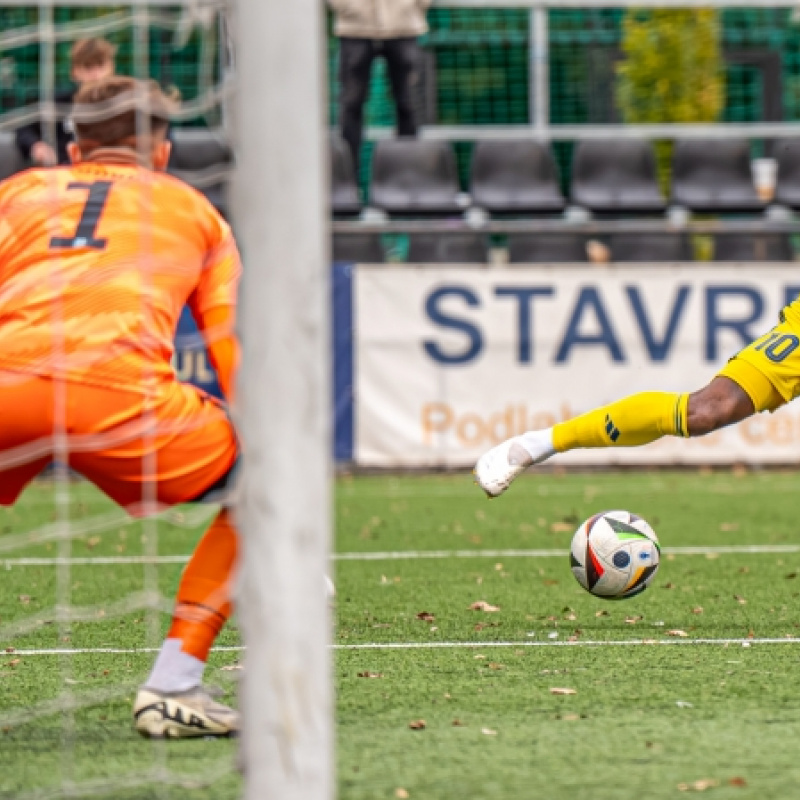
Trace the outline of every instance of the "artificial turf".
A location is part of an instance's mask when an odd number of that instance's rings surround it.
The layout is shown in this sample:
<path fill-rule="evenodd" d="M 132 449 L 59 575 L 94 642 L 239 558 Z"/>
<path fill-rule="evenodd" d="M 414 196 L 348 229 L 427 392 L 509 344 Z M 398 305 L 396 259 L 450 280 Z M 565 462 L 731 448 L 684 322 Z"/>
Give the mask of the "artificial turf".
<path fill-rule="evenodd" d="M 493 798 L 667 798 L 703 790 L 721 798 L 800 798 L 800 704 L 795 687 L 800 665 L 800 553 L 751 553 L 666 556 L 652 588 L 636 599 L 618 603 L 599 601 L 577 587 L 565 557 L 495 555 L 436 558 L 389 558 L 382 554 L 440 551 L 565 550 L 579 521 L 601 509 L 627 508 L 649 519 L 665 547 L 800 544 L 798 481 L 795 473 L 686 472 L 526 475 L 504 498 L 488 503 L 465 476 L 351 477 L 336 482 L 336 551 L 374 554 L 375 560 L 338 560 L 334 670 L 337 694 L 337 779 L 339 798 Z M 179 509 L 157 523 L 131 522 L 86 484 L 73 485 L 68 501 L 74 526 L 100 520 L 67 544 L 57 538 L 59 511 L 52 485 L 33 485 L 15 509 L 0 511 L 0 797 L 234 798 L 241 786 L 233 767 L 234 743 L 224 741 L 145 743 L 130 730 L 130 702 L 153 657 L 145 653 L 26 656 L 24 650 L 47 648 L 140 648 L 157 642 L 169 619 L 165 613 L 125 608 L 124 602 L 147 585 L 169 599 L 178 581 L 181 565 L 21 565 L 16 559 L 189 553 L 202 520 L 193 509 Z M 208 677 L 234 697 L 237 651 L 213 653 Z M 56 624 L 56 604 L 67 590 L 82 619 Z M 407 649 L 347 649 L 367 642 L 426 645 Z M 221 645 L 239 644 L 235 623 L 224 632 Z M 728 644 L 686 644 L 696 639 L 737 640 Z M 475 601 L 486 601 L 498 611 L 470 610 Z M 38 543 L 26 544 L 23 532 L 38 530 Z M 760 644 L 759 639 L 783 639 L 785 644 Z"/>

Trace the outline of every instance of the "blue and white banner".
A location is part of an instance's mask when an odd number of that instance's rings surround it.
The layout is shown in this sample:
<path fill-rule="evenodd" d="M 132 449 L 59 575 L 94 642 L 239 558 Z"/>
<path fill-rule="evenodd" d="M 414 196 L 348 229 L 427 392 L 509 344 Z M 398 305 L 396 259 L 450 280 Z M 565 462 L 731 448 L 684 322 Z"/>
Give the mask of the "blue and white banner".
<path fill-rule="evenodd" d="M 692 391 L 706 384 L 733 353 L 775 325 L 780 309 L 800 292 L 800 273 L 794 267 L 713 265 L 582 267 L 578 268 L 354 267 L 354 458 L 361 465 L 395 467 L 468 466 L 489 446 L 524 430 L 542 428 L 618 398 L 641 390 Z M 645 448 L 574 452 L 563 457 L 564 464 L 800 463 L 800 406 L 791 405 L 772 415 L 760 415 L 740 425 L 697 440 L 666 439 Z"/>

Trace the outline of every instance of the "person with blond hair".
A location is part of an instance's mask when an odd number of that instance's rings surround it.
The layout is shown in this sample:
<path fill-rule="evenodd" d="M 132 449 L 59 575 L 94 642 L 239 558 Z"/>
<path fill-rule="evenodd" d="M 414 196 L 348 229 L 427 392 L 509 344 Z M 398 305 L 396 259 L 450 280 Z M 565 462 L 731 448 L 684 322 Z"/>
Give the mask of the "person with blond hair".
<path fill-rule="evenodd" d="M 16 130 L 16 145 L 24 159 L 38 166 L 52 166 L 56 164 L 68 164 L 67 144 L 74 138 L 66 123 L 65 110 L 69 108 L 76 90 L 76 85 L 55 94 L 54 99 L 57 111 L 57 118 L 55 122 L 55 147 L 46 141 L 42 123 L 39 119 Z M 89 38 L 76 41 L 71 49 L 70 58 L 71 66 L 70 75 L 73 82 L 79 87 L 87 83 L 104 79 L 114 74 L 116 50 L 114 45 L 102 38 Z"/>

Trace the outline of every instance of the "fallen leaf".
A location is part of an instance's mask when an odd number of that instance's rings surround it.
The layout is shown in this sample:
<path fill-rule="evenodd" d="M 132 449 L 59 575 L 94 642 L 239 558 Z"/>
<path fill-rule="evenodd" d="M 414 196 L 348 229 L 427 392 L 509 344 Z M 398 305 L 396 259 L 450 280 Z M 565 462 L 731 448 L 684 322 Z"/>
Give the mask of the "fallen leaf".
<path fill-rule="evenodd" d="M 426 728 L 426 722 L 422 719 L 418 719 L 420 720 L 411 721 L 408 726 L 411 730 L 422 730 Z"/>
<path fill-rule="evenodd" d="M 702 606 L 698 606 L 692 609 L 692 613 L 697 615 L 702 614 L 704 610 Z"/>
<path fill-rule="evenodd" d="M 486 657 L 485 655 L 481 654 L 476 654 L 474 657 L 474 659 L 485 659 Z"/>
<path fill-rule="evenodd" d="M 722 522 L 719 526 L 720 531 L 725 531 L 729 532 L 738 530 L 740 526 L 739 523 L 731 522 Z"/>
<path fill-rule="evenodd" d="M 5 650 L 6 653 L 11 653 L 15 652 L 15 648 L 13 647 L 9 647 L 5 648 Z"/>
<path fill-rule="evenodd" d="M 580 715 L 576 714 L 566 714 L 562 716 L 561 715 L 561 719 L 565 721 L 575 721 L 580 719 Z"/>
<path fill-rule="evenodd" d="M 728 784 L 732 786 L 739 787 L 746 787 L 747 783 L 746 779 L 742 777 L 734 777 L 728 780 Z"/>
<path fill-rule="evenodd" d="M 667 589 L 674 589 L 675 587 L 675 585 L 671 582 L 667 582 L 669 583 L 664 584 L 662 588 Z"/>
<path fill-rule="evenodd" d="M 746 599 L 739 595 L 734 595 L 734 599 L 735 599 L 737 603 L 743 605 L 747 603 Z"/>
<path fill-rule="evenodd" d="M 610 614 L 610 612 L 606 610 L 600 610 L 594 613 L 596 618 L 607 616 L 611 615 Z"/>
<path fill-rule="evenodd" d="M 93 536 L 86 540 L 87 547 L 91 549 L 98 545 L 101 541 L 101 537 L 97 536 Z"/>
<path fill-rule="evenodd" d="M 469 610 L 482 611 L 488 613 L 496 612 L 501 609 L 497 606 L 492 605 L 485 601 L 476 601 L 469 606 Z"/>
<path fill-rule="evenodd" d="M 362 678 L 382 678 L 384 677 L 383 673 L 364 671 L 366 672 L 361 672 L 357 673 L 357 677 Z"/>
<path fill-rule="evenodd" d="M 577 620 L 577 617 L 575 613 L 570 613 L 566 615 L 565 614 L 564 619 L 569 621 L 573 621 Z"/>
<path fill-rule="evenodd" d="M 409 792 L 405 788 L 398 787 L 395 792 L 395 797 L 401 800 L 407 800 L 410 796 Z"/>
<path fill-rule="evenodd" d="M 481 733 L 485 735 L 492 736 L 493 736 L 497 735 L 497 731 L 491 729 L 487 727 L 483 727 L 482 729 L 481 727 Z"/>
<path fill-rule="evenodd" d="M 554 687 L 549 690 L 551 694 L 556 695 L 573 695 L 577 694 L 577 690 L 570 688 L 560 688 Z"/>
<path fill-rule="evenodd" d="M 797 572 L 793 572 L 786 575 L 785 576 L 786 579 L 792 579 L 796 578 L 798 573 Z"/>
<path fill-rule="evenodd" d="M 427 622 L 431 622 L 435 621 L 435 615 L 429 612 L 424 611 L 416 614 L 416 618 Z"/>
<path fill-rule="evenodd" d="M 13 667 L 21 663 L 21 659 L 20 658 L 17 658 L 13 659 L 7 663 L 7 666 Z"/>
<path fill-rule="evenodd" d="M 630 616 L 625 618 L 625 624 L 635 624 L 643 619 L 643 616 L 639 615 Z"/>
<path fill-rule="evenodd" d="M 29 604 L 32 598 L 28 595 L 24 595 L 24 594 L 18 597 L 19 602 L 25 605 Z"/>
<path fill-rule="evenodd" d="M 702 779 L 689 784 L 685 783 L 678 784 L 679 791 L 686 791 L 703 792 L 709 789 L 719 786 L 719 781 L 712 779 Z"/>
<path fill-rule="evenodd" d="M 676 637 L 684 638 L 688 636 L 688 635 L 685 631 L 677 629 L 666 631 L 666 635 Z"/>
<path fill-rule="evenodd" d="M 462 721 L 458 719 L 454 719 L 451 723 L 453 727 L 463 727 L 466 725 Z"/>
<path fill-rule="evenodd" d="M 495 670 L 500 670 L 504 669 L 504 665 L 501 664 L 496 662 L 491 662 L 487 664 L 488 668 Z"/>
<path fill-rule="evenodd" d="M 559 581 L 551 578 L 548 578 L 543 580 L 543 584 L 546 586 L 551 586 L 558 585 Z"/>
<path fill-rule="evenodd" d="M 573 526 L 571 524 L 563 522 L 555 522 L 551 524 L 550 529 L 553 532 L 569 532 L 573 530 Z"/>

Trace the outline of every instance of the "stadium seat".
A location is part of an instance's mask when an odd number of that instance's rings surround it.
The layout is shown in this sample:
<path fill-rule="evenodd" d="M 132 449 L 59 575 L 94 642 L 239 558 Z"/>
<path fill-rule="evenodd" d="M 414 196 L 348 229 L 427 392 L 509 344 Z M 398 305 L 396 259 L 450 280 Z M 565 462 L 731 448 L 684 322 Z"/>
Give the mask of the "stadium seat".
<path fill-rule="evenodd" d="M 775 203 L 796 209 L 800 209 L 800 139 L 783 140 L 776 144 L 773 154 L 777 162 L 776 192 L 773 199 Z"/>
<path fill-rule="evenodd" d="M 370 200 L 371 205 L 394 215 L 442 215 L 459 213 L 463 210 L 458 201 L 459 185 L 455 154 L 451 144 L 445 142 L 420 140 L 409 137 L 377 142 L 373 155 Z"/>
<path fill-rule="evenodd" d="M 334 262 L 371 263 L 383 263 L 385 259 L 385 254 L 379 234 L 369 233 L 360 233 L 358 234 L 334 234 L 333 239 L 332 253 Z"/>
<path fill-rule="evenodd" d="M 12 133 L 0 132 L 0 180 L 3 180 L 24 169 L 26 165 L 15 144 L 15 138 Z"/>
<path fill-rule="evenodd" d="M 477 143 L 473 154 L 471 166 L 471 193 L 473 205 L 482 208 L 491 213 L 501 214 L 558 212 L 564 209 L 565 201 L 558 184 L 558 175 L 555 162 L 548 148 L 536 141 L 488 141 Z"/>
<path fill-rule="evenodd" d="M 447 233 L 445 234 L 414 234 L 409 237 L 409 244 L 408 261 L 412 263 L 457 263 L 461 264 L 476 263 L 486 263 L 488 259 L 488 251 L 487 242 L 483 234 L 471 233 Z"/>
<path fill-rule="evenodd" d="M 362 208 L 356 176 L 349 147 L 339 135 L 334 133 L 330 138 L 331 174 L 331 201 L 332 211 L 335 216 L 354 216 L 359 214 Z"/>
<path fill-rule="evenodd" d="M 689 238 L 684 234 L 672 233 L 623 233 L 610 236 L 610 243 L 611 262 L 684 262 L 693 260 L 691 245 Z"/>
<path fill-rule="evenodd" d="M 510 263 L 580 263 L 588 261 L 586 249 L 586 238 L 583 234 L 569 233 L 562 234 L 514 234 L 508 236 L 508 251 Z"/>
<path fill-rule="evenodd" d="M 667 207 L 658 184 L 655 159 L 652 145 L 645 140 L 621 140 L 582 141 L 576 148 L 572 169 L 571 198 L 573 203 L 594 212 L 605 213 L 613 212 L 646 213 L 661 212 Z"/>
<path fill-rule="evenodd" d="M 749 143 L 745 140 L 689 140 L 676 142 L 673 159 L 672 203 L 694 211 L 713 212 L 751 212 L 763 210 L 765 203 L 758 195 L 752 176 Z"/>
<path fill-rule="evenodd" d="M 173 143 L 173 149 L 168 169 L 169 173 L 175 175 L 203 193 L 221 214 L 227 217 L 227 184 L 234 162 L 232 150 L 221 132 L 208 129 L 187 129 L 177 128 L 172 130 L 170 135 Z"/>
<path fill-rule="evenodd" d="M 765 262 L 773 262 L 792 261 L 794 256 L 790 238 L 788 234 L 776 233 L 765 233 L 753 234 L 735 233 L 733 234 L 717 234 L 714 238 L 714 261 Z"/>

